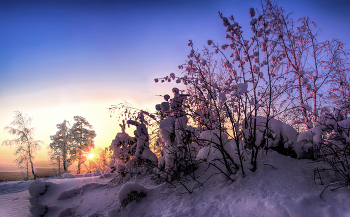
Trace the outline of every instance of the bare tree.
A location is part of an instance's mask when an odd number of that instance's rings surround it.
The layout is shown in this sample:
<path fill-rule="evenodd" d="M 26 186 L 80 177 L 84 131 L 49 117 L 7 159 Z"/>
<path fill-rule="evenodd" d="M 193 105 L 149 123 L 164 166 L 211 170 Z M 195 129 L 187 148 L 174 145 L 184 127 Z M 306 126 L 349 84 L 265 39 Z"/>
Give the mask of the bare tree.
<path fill-rule="evenodd" d="M 300 125 L 307 130 L 313 127 L 319 116 L 321 109 L 325 106 L 336 106 L 341 102 L 345 101 L 346 82 L 338 81 L 343 79 L 349 69 L 348 57 L 349 53 L 345 50 L 342 42 L 336 39 L 329 40 L 322 42 L 318 40 L 321 31 L 317 28 L 316 24 L 307 17 L 295 20 L 288 14 L 286 15 L 284 10 L 269 0 L 265 0 L 265 4 L 263 4 L 264 17 L 263 21 L 267 29 L 279 36 L 276 42 L 278 53 L 280 54 L 277 59 L 279 65 L 286 65 L 286 83 L 290 83 L 292 88 L 289 89 L 288 98 L 294 108 L 286 111 L 290 111 L 294 123 L 293 125 Z M 324 99 L 332 99 L 333 102 L 329 103 Z M 338 94 L 338 99 L 333 98 Z M 286 113 L 290 116 L 290 112 Z M 340 96 L 341 100 L 338 100 Z"/>
<path fill-rule="evenodd" d="M 7 140 L 3 141 L 2 145 L 9 146 L 15 145 L 16 147 L 14 154 L 19 157 L 15 161 L 20 169 L 26 169 L 26 180 L 30 179 L 29 178 L 29 171 L 30 169 L 32 174 L 35 179 L 39 178 L 35 172 L 33 162 L 35 157 L 36 151 L 39 150 L 41 145 L 44 144 L 43 141 L 38 140 L 34 140 L 33 135 L 34 137 L 34 128 L 30 128 L 29 126 L 32 120 L 28 115 L 23 115 L 20 111 L 15 111 L 14 119 L 11 123 L 11 126 L 7 126 L 3 129 L 10 134 L 16 136 L 16 138 L 11 140 Z"/>

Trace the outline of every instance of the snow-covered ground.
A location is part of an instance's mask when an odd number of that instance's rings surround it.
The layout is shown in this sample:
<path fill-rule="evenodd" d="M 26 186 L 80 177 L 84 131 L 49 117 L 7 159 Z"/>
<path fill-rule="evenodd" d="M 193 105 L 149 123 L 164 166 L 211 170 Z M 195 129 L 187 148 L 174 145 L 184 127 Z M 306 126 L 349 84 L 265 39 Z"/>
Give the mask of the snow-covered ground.
<path fill-rule="evenodd" d="M 125 208 L 120 206 L 118 195 L 123 185 L 127 183 L 132 187 L 135 180 L 135 176 L 116 185 L 107 185 L 113 177 L 112 173 L 105 178 L 98 176 L 67 178 L 56 178 L 43 180 L 48 187 L 46 192 L 38 198 L 39 204 L 49 207 L 45 216 L 151 216 L 237 216 L 327 216 L 331 217 L 344 216 L 350 216 L 350 189 L 346 187 L 331 191 L 332 187 L 327 188 L 320 199 L 320 194 L 326 185 L 315 185 L 312 172 L 315 166 L 321 167 L 323 163 L 316 163 L 309 160 L 298 160 L 278 154 L 274 151 L 260 157 L 259 166 L 256 172 L 249 172 L 245 178 L 238 176 L 235 182 L 230 181 L 221 175 L 214 176 L 202 186 L 194 190 L 192 194 L 187 193 L 185 189 L 176 183 L 177 189 L 165 183 L 160 183 L 149 175 L 139 176 L 136 180 L 137 184 L 145 188 L 146 197 L 131 202 Z M 9 182 L 0 184 L 0 217 L 15 216 L 32 216 L 29 211 L 32 206 L 29 201 L 31 197 L 27 189 L 31 182 Z M 325 184 L 329 184 L 330 180 L 324 179 Z M 196 183 L 187 183 L 188 186 L 194 186 Z"/>

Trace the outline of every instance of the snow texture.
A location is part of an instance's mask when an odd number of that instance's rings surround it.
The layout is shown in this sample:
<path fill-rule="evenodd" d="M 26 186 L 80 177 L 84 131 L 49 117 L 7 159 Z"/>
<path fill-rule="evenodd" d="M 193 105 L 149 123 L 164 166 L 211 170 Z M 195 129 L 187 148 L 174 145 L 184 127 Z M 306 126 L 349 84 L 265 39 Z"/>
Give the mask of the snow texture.
<path fill-rule="evenodd" d="M 73 197 L 77 195 L 78 194 L 82 195 L 85 192 L 83 191 L 94 189 L 101 187 L 101 184 L 95 183 L 89 183 L 91 184 L 87 184 L 79 188 L 77 188 L 62 192 L 58 197 L 58 200 L 65 200 Z"/>
<path fill-rule="evenodd" d="M 44 216 L 74 216 L 89 216 L 98 213 L 106 217 L 145 216 L 167 216 L 176 217 L 191 216 L 195 217 L 206 216 L 246 216 L 259 217 L 282 216 L 301 217 L 305 216 L 336 217 L 350 216 L 350 192 L 348 188 L 342 188 L 332 191 L 327 188 L 320 199 L 319 195 L 326 185 L 315 185 L 312 171 L 316 166 L 321 167 L 323 162 L 315 162 L 310 165 L 309 160 L 299 160 L 284 156 L 272 151 L 262 155 L 258 163 L 258 170 L 254 172 L 247 171 L 246 177 L 237 176 L 235 183 L 216 175 L 205 182 L 203 187 L 197 189 L 189 195 L 179 183 L 175 183 L 176 188 L 163 184 L 156 183 L 150 176 L 143 176 L 138 179 L 138 186 L 148 189 L 146 198 L 130 202 L 125 208 L 119 210 L 120 205 L 117 194 L 125 183 L 110 186 L 106 185 L 113 177 L 101 179 L 97 176 L 89 177 L 78 177 L 74 179 L 66 179 L 56 178 L 43 180 L 51 183 L 45 194 L 36 199 L 40 204 L 47 207 L 47 212 Z M 21 191 L 24 183 L 32 183 L 32 180 L 27 182 L 16 182 L 0 183 L 0 192 L 6 192 L 0 196 L 0 216 L 5 217 L 30 216 L 29 191 Z M 91 183 L 97 183 L 101 186 L 97 188 L 85 188 L 83 193 L 64 200 L 58 200 L 58 196 L 63 192 L 78 188 Z M 197 175 L 202 174 L 206 167 L 198 168 Z M 324 182 L 329 185 L 330 180 L 325 177 Z M 188 182 L 187 185 L 193 185 L 197 182 Z M 17 190 L 5 191 L 4 188 L 9 189 L 19 189 Z M 209 177 L 205 176 L 203 180 Z"/>
<path fill-rule="evenodd" d="M 76 178 L 76 176 L 70 173 L 64 173 L 63 175 L 62 173 L 62 178 Z"/>

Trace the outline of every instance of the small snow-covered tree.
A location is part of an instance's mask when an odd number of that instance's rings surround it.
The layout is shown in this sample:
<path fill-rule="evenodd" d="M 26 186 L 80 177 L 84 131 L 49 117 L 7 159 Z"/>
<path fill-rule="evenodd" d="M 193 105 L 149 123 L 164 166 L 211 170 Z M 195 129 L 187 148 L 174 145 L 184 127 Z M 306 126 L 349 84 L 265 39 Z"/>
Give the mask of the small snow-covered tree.
<path fill-rule="evenodd" d="M 77 169 L 77 174 L 80 174 L 81 166 L 81 164 L 85 162 L 87 158 L 83 155 L 91 151 L 95 146 L 94 141 L 95 136 L 96 138 L 96 134 L 94 130 L 92 130 L 92 125 L 84 118 L 80 116 L 74 116 L 74 120 L 75 122 L 69 130 L 69 138 L 71 146 L 70 151 L 69 149 L 70 159 L 72 161 L 76 161 L 78 162 Z"/>
<path fill-rule="evenodd" d="M 126 124 L 125 126 L 125 122 L 123 119 L 123 124 L 120 124 L 122 131 L 123 132 L 117 133 L 117 134 L 115 138 L 109 147 L 109 149 L 112 153 L 110 161 L 109 166 L 112 170 L 113 171 L 118 170 L 118 166 L 120 165 L 124 166 L 124 165 L 132 160 L 134 156 L 136 149 L 136 138 L 129 136 L 130 135 L 125 132 Z"/>
<path fill-rule="evenodd" d="M 15 145 L 16 147 L 14 154 L 19 157 L 15 161 L 20 169 L 25 169 L 26 179 L 28 181 L 30 170 L 35 180 L 38 177 L 35 171 L 33 162 L 35 157 L 36 151 L 40 149 L 40 146 L 44 143 L 39 140 L 34 140 L 34 128 L 30 128 L 29 126 L 31 123 L 32 119 L 26 115 L 23 115 L 20 111 L 15 111 L 14 119 L 11 123 L 11 126 L 6 126 L 4 130 L 8 133 L 12 135 L 16 136 L 16 138 L 11 140 L 6 140 L 2 142 L 2 145 L 9 146 Z"/>
<path fill-rule="evenodd" d="M 155 154 L 150 150 L 149 145 L 149 136 L 147 127 L 147 123 L 144 117 L 144 113 L 142 110 L 136 120 L 129 120 L 128 119 L 127 124 L 131 125 L 136 126 L 136 131 L 135 129 L 134 134 L 137 140 L 136 145 L 133 161 L 138 163 L 146 161 L 151 162 L 157 162 L 157 158 Z"/>
<path fill-rule="evenodd" d="M 49 145 L 49 147 L 52 151 L 52 157 L 57 160 L 60 166 L 62 161 L 63 170 L 64 172 L 68 172 L 68 167 L 69 167 L 71 163 L 71 159 L 69 157 L 69 150 L 71 149 L 71 145 L 69 139 L 69 122 L 65 120 L 61 123 L 56 125 L 59 130 L 57 131 L 55 135 L 51 135 L 50 138 L 52 141 Z"/>

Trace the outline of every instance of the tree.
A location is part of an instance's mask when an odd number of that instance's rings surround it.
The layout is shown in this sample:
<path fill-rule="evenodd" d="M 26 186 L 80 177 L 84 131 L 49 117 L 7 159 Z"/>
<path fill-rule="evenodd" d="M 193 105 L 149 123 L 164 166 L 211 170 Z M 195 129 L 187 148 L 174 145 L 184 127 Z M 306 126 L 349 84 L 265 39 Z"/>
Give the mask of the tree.
<path fill-rule="evenodd" d="M 52 141 L 49 145 L 49 146 L 52 151 L 52 158 L 57 160 L 59 167 L 60 167 L 62 161 L 62 163 L 64 172 L 68 172 L 68 167 L 69 167 L 71 163 L 71 159 L 69 157 L 69 150 L 71 149 L 71 145 L 69 141 L 69 125 L 68 127 L 69 122 L 65 120 L 64 119 L 63 123 L 59 124 L 56 125 L 59 130 L 57 131 L 55 135 L 51 135 L 50 138 Z"/>
<path fill-rule="evenodd" d="M 286 82 L 291 84 L 288 95 L 288 101 L 297 106 L 290 110 L 293 114 L 287 113 L 294 121 L 295 125 L 301 125 L 301 127 L 308 130 L 315 125 L 324 106 L 338 106 L 346 101 L 346 74 L 349 70 L 349 65 L 348 58 L 349 52 L 345 51 L 343 43 L 337 39 L 327 40 L 323 42 L 317 40 L 320 32 L 315 23 L 306 16 L 296 21 L 291 18 L 289 14 L 285 15 L 284 10 L 268 0 L 265 0 L 265 4 L 263 4 L 263 14 L 261 22 L 266 23 L 265 29 L 279 36 L 276 41 L 278 65 L 285 65 L 285 70 Z M 331 102 L 324 101 L 328 98 Z"/>
<path fill-rule="evenodd" d="M 39 178 L 35 172 L 33 163 L 35 156 L 37 150 L 40 150 L 40 146 L 45 143 L 39 140 L 34 140 L 33 135 L 34 137 L 34 128 L 30 128 L 29 126 L 31 123 L 32 119 L 26 115 L 23 115 L 20 111 L 15 111 L 14 119 L 11 123 L 11 126 L 6 126 L 4 130 L 8 133 L 12 135 L 16 136 L 16 138 L 11 140 L 7 140 L 3 141 L 2 145 L 8 146 L 17 145 L 14 153 L 17 157 L 16 162 L 20 169 L 26 169 L 26 180 L 30 179 L 29 178 L 29 167 L 31 171 L 34 178 L 35 179 Z"/>
<path fill-rule="evenodd" d="M 95 147 L 94 140 L 95 136 L 96 138 L 96 134 L 94 130 L 90 130 L 92 129 L 92 125 L 84 118 L 80 116 L 74 116 L 74 120 L 76 121 L 70 129 L 69 132 L 69 136 L 72 147 L 69 151 L 70 152 L 71 160 L 73 161 L 77 160 L 78 161 L 78 165 L 77 174 L 80 174 L 81 166 L 81 164 L 85 162 L 86 158 L 83 154 L 89 152 Z"/>
<path fill-rule="evenodd" d="M 112 152 L 107 149 L 109 148 L 101 149 L 103 148 L 99 148 L 97 151 L 97 153 L 92 160 L 91 158 L 90 160 L 91 168 L 92 172 L 98 172 L 107 171 L 109 168 L 109 166 L 108 166 L 111 160 Z"/>
<path fill-rule="evenodd" d="M 48 159 L 53 170 L 52 171 L 55 176 L 59 176 L 61 173 L 62 167 L 61 156 L 57 154 L 56 153 L 54 149 L 48 149 Z"/>

